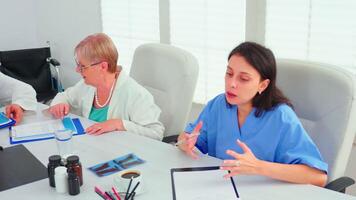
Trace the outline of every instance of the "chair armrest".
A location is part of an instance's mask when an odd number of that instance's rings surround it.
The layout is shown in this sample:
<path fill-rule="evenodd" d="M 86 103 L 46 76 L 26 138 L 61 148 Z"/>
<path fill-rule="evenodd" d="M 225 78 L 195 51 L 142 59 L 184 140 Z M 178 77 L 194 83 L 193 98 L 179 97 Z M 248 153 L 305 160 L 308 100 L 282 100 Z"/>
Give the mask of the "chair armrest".
<path fill-rule="evenodd" d="M 54 66 L 60 66 L 60 62 L 54 58 L 49 58 L 49 62 Z"/>
<path fill-rule="evenodd" d="M 337 179 L 332 181 L 325 186 L 325 188 L 335 191 L 343 193 L 345 193 L 346 188 L 354 184 L 355 182 L 352 178 L 348 177 L 341 177 Z"/>
<path fill-rule="evenodd" d="M 168 136 L 164 137 L 162 141 L 166 143 L 175 144 L 177 142 L 178 136 L 179 135 L 170 135 L 172 136 Z"/>

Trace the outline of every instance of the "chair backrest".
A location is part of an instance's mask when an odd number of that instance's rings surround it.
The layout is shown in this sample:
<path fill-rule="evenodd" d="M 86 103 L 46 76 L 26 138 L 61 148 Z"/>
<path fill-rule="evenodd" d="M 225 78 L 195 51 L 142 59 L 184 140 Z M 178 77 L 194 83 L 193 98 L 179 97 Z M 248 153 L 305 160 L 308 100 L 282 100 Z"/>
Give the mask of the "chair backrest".
<path fill-rule="evenodd" d="M 40 101 L 47 100 L 53 98 L 57 92 L 53 83 L 49 61 L 49 59 L 51 56 L 49 47 L 43 47 L 45 48 L 26 49 L 6 51 L 0 51 L 0 71 L 9 76 L 27 83 L 31 85 L 35 90 L 37 94 L 37 100 Z"/>
<path fill-rule="evenodd" d="M 134 53 L 130 76 L 143 86 L 154 96 L 155 102 L 162 110 L 160 120 L 165 125 L 165 132 L 164 136 L 167 136 L 179 134 L 183 130 L 187 120 L 190 109 L 198 75 L 198 63 L 196 58 L 188 52 L 179 48 L 173 46 L 162 44 L 154 44 L 153 43 L 139 46 Z"/>
<path fill-rule="evenodd" d="M 339 67 L 324 64 L 292 60 L 277 60 L 277 85 L 292 102 L 296 113 L 307 131 L 318 147 L 325 160 L 329 165 L 329 172 L 328 177 L 329 181 L 333 180 L 344 175 L 348 160 L 352 147 L 356 131 L 356 115 L 355 90 L 356 84 L 354 75 L 346 70 Z"/>

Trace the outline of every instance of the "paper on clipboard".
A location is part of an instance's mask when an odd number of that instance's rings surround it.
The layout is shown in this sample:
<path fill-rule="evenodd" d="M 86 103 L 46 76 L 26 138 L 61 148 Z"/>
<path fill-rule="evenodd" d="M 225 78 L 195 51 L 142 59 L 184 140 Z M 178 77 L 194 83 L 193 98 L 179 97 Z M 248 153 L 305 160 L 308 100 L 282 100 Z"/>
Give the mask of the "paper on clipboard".
<path fill-rule="evenodd" d="M 65 129 L 63 124 L 61 120 L 46 120 L 48 121 L 44 121 L 35 123 L 21 125 L 12 127 L 12 137 L 19 138 L 29 137 L 32 136 L 49 135 L 53 135 L 53 134 L 55 130 L 60 130 Z"/>
<path fill-rule="evenodd" d="M 75 118 L 66 117 L 61 120 L 60 119 L 54 120 L 49 120 L 33 123 L 26 124 L 15 126 L 10 129 L 10 144 L 14 144 L 21 143 L 36 141 L 50 139 L 54 138 L 54 132 L 57 130 L 69 129 L 73 131 L 73 136 L 85 134 L 85 131 L 79 119 Z"/>
<path fill-rule="evenodd" d="M 171 169 L 172 186 L 173 196 L 173 200 L 214 200 L 218 199 L 231 200 L 236 200 L 240 199 L 236 188 L 233 179 L 224 179 L 223 176 L 227 174 L 227 171 L 220 170 L 219 167 L 199 167 L 197 168 L 179 168 Z"/>

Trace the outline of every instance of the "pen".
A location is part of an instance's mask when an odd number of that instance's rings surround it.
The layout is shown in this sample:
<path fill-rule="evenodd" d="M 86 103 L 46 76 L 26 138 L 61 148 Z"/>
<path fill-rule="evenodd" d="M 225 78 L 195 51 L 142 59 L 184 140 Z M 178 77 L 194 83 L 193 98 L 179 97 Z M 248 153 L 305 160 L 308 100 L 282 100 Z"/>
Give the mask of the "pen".
<path fill-rule="evenodd" d="M 201 134 L 199 133 L 192 133 L 194 134 L 190 134 L 189 137 L 190 138 L 180 140 L 175 143 L 175 146 L 178 146 L 185 143 L 189 140 L 196 136 L 199 136 Z"/>
<path fill-rule="evenodd" d="M 114 194 L 117 198 L 119 200 L 121 200 L 120 196 L 117 191 L 113 186 L 112 189 L 112 190 Z"/>
<path fill-rule="evenodd" d="M 136 194 L 136 192 L 134 192 L 132 196 L 131 200 L 134 200 L 134 198 Z"/>
<path fill-rule="evenodd" d="M 128 198 L 127 198 L 129 193 L 130 187 L 132 183 L 133 179 L 133 177 L 131 177 L 127 190 L 125 196 L 125 200 L 128 200 Z"/>
<path fill-rule="evenodd" d="M 109 190 L 108 193 L 109 193 L 111 198 L 115 200 L 117 200 L 117 199 L 113 192 Z"/>
<path fill-rule="evenodd" d="M 129 195 L 127 199 L 128 200 L 129 200 L 131 196 L 135 193 L 136 188 L 139 186 L 140 182 L 138 182 L 133 189 Z"/>
<path fill-rule="evenodd" d="M 99 194 L 103 197 L 105 198 L 103 199 L 110 199 L 110 197 L 103 192 L 99 187 L 95 186 L 95 192 Z"/>
<path fill-rule="evenodd" d="M 105 191 L 105 193 L 108 197 L 109 200 L 114 200 L 116 199 L 112 197 L 109 192 Z"/>
<path fill-rule="evenodd" d="M 106 200 L 105 196 L 104 196 L 99 192 L 95 190 L 95 194 L 96 193 L 102 198 L 105 200 Z"/>

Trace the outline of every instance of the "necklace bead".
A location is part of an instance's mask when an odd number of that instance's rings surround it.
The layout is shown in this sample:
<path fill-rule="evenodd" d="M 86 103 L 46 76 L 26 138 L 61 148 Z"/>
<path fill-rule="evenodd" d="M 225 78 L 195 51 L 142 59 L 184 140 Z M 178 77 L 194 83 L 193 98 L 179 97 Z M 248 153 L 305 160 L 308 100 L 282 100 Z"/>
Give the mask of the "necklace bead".
<path fill-rule="evenodd" d="M 98 92 L 96 88 L 95 97 L 95 101 L 98 107 L 102 108 L 106 106 L 109 102 L 111 98 L 113 91 L 114 88 L 116 84 L 117 79 L 116 77 L 111 87 L 110 92 L 108 97 L 103 105 L 100 104 L 98 98 Z"/>

